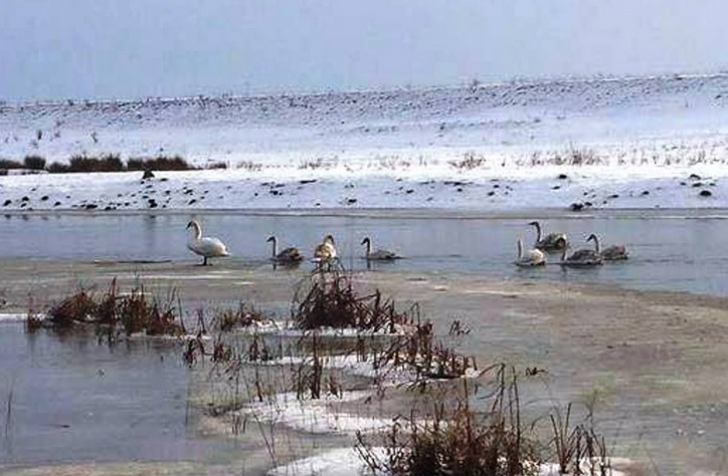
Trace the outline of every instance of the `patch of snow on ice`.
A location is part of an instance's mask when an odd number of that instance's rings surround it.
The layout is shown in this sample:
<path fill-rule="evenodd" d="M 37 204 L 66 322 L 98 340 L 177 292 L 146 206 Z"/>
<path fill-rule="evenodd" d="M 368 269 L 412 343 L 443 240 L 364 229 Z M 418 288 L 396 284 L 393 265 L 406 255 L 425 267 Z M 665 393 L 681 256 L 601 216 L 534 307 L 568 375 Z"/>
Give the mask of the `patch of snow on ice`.
<path fill-rule="evenodd" d="M 27 313 L 0 313 L 0 322 L 23 322 L 27 319 L 28 315 Z M 39 319 L 45 319 L 45 315 L 37 315 L 36 317 Z"/>
<path fill-rule="evenodd" d="M 367 432 L 381 430 L 389 427 L 392 423 L 391 419 L 365 417 L 337 411 L 338 405 L 364 399 L 372 394 L 371 392 L 357 391 L 343 393 L 341 397 L 330 395 L 326 395 L 317 400 L 308 399 L 298 400 L 295 393 L 285 393 L 276 395 L 271 401 L 254 402 L 239 410 L 244 414 L 271 424 L 280 424 L 301 431 L 312 433 L 336 433 L 353 435 L 358 431 Z"/>

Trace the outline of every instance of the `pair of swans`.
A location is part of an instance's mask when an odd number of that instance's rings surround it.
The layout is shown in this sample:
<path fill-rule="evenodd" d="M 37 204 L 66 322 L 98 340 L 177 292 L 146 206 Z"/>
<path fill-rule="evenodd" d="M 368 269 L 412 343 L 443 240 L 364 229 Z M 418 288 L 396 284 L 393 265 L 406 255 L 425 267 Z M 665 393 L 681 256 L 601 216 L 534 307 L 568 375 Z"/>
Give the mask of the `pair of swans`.
<path fill-rule="evenodd" d="M 586 241 L 594 241 L 595 245 L 595 249 L 579 249 L 567 257 L 567 248 L 564 248 L 559 265 L 571 267 L 591 267 L 601 265 L 603 262 L 601 254 L 601 248 L 599 238 L 593 233 L 589 235 Z"/>
<path fill-rule="evenodd" d="M 208 259 L 215 257 L 223 257 L 230 256 L 226 246 L 220 239 L 213 237 L 203 237 L 200 224 L 196 220 L 192 220 L 187 224 L 187 229 L 192 229 L 192 235 L 187 245 L 190 250 L 203 257 L 202 265 L 208 265 Z M 291 264 L 300 262 L 304 258 L 297 248 L 293 247 L 286 248 L 280 252 L 277 251 L 277 240 L 275 236 L 270 236 L 267 241 L 272 243 L 272 255 L 271 260 L 278 263 Z"/>
<path fill-rule="evenodd" d="M 593 241 L 595 245 L 595 249 L 579 249 L 567 257 L 567 250 L 564 248 L 561 259 L 561 264 L 567 266 L 592 266 L 601 265 L 603 261 L 618 261 L 628 259 L 628 254 L 625 246 L 621 245 L 612 245 L 602 250 L 598 235 L 591 233 L 586 242 Z"/>
<path fill-rule="evenodd" d="M 330 234 L 324 238 L 323 242 L 316 247 L 314 251 L 314 262 L 325 262 L 335 260 L 338 254 L 335 245 L 334 237 Z M 394 252 L 384 249 L 373 249 L 373 245 L 372 241 L 368 236 L 362 240 L 361 245 L 366 245 L 366 252 L 364 258 L 368 260 L 379 261 L 391 261 L 402 258 Z"/>
<path fill-rule="evenodd" d="M 592 233 L 586 240 L 595 242 L 595 249 L 580 249 L 567 256 L 568 246 L 565 246 L 562 251 L 561 261 L 558 264 L 569 267 L 590 267 L 602 264 L 602 259 L 600 253 L 600 245 L 598 237 Z M 518 249 L 518 255 L 515 264 L 520 267 L 531 267 L 544 266 L 546 261 L 544 252 L 537 248 L 526 250 L 524 253 L 522 240 L 519 238 L 517 243 Z"/>
<path fill-rule="evenodd" d="M 520 237 L 517 242 L 518 255 L 515 264 L 520 267 L 534 267 L 546 265 L 546 253 L 563 251 L 565 255 L 568 246 L 568 239 L 566 233 L 551 233 L 545 236 L 543 234 L 541 224 L 537 221 L 528 222 L 528 226 L 534 226 L 536 230 L 536 239 L 534 248 L 530 249 L 524 251 L 523 243 Z"/>

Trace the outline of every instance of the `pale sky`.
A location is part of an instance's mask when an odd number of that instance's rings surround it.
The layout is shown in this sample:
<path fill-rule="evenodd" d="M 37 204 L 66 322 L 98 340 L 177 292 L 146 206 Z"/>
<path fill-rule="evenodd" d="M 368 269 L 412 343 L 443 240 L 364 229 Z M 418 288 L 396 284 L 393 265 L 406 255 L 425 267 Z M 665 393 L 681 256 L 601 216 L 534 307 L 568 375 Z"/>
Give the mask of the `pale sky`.
<path fill-rule="evenodd" d="M 345 90 L 465 84 L 475 79 L 486 82 L 525 78 L 713 72 L 728 70 L 728 3 L 723 0 L 293 0 L 0 0 L 0 100 L 13 101 L 96 98 L 117 99 L 206 94 Z"/>

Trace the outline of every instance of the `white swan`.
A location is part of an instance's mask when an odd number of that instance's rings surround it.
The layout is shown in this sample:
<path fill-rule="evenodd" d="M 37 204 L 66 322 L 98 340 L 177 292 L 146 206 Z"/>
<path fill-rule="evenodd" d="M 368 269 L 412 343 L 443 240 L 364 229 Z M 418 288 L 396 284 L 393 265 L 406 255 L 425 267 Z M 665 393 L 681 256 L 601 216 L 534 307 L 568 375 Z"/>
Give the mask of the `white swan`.
<path fill-rule="evenodd" d="M 207 263 L 208 258 L 229 256 L 229 253 L 224 243 L 217 238 L 209 237 L 203 237 L 200 224 L 195 220 L 191 220 L 186 227 L 187 229 L 192 228 L 192 235 L 190 240 L 187 245 L 190 250 L 199 255 L 203 256 L 202 266 L 209 264 Z"/>
<path fill-rule="evenodd" d="M 600 252 L 600 243 L 598 237 L 594 234 L 590 234 L 586 241 L 595 241 L 595 249 L 580 249 L 576 251 L 567 258 L 567 247 L 563 251 L 561 261 L 559 264 L 563 266 L 580 267 L 590 267 L 600 265 L 602 264 L 602 258 Z"/>
<path fill-rule="evenodd" d="M 537 235 L 535 244 L 535 248 L 547 252 L 551 252 L 560 251 L 566 249 L 568 240 L 566 233 L 550 233 L 543 238 L 541 224 L 537 221 L 532 221 L 527 224 L 535 227 Z"/>
<path fill-rule="evenodd" d="M 365 259 L 369 260 L 378 261 L 391 261 L 402 258 L 394 252 L 384 249 L 380 249 L 372 250 L 372 243 L 370 237 L 365 237 L 360 244 L 366 245 L 366 250 Z"/>
<path fill-rule="evenodd" d="M 323 242 L 316 247 L 314 251 L 314 256 L 313 261 L 320 263 L 329 263 L 337 258 L 337 252 L 334 239 L 332 235 L 328 233 L 324 238 Z"/>
<path fill-rule="evenodd" d="M 267 242 L 272 242 L 272 251 L 271 260 L 278 263 L 290 264 L 297 263 L 301 262 L 304 258 L 300 251 L 295 247 L 288 247 L 279 252 L 277 250 L 277 240 L 275 236 L 270 236 L 267 240 Z"/>
<path fill-rule="evenodd" d="M 520 267 L 529 267 L 542 266 L 546 264 L 545 255 L 540 249 L 529 249 L 524 253 L 522 240 L 519 238 L 517 242 L 518 255 L 515 264 Z"/>

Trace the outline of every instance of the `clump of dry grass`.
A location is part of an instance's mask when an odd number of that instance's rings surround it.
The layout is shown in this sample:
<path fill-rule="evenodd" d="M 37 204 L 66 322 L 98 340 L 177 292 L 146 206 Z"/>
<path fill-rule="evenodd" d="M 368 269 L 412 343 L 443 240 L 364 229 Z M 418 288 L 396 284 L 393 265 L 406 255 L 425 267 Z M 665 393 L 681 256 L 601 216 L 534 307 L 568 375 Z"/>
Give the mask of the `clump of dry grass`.
<path fill-rule="evenodd" d="M 105 335 L 110 342 L 116 339 L 122 333 L 128 336 L 139 333 L 144 333 L 151 336 L 164 335 L 182 335 L 186 331 L 180 317 L 179 306 L 176 301 L 176 293 L 173 289 L 164 300 L 150 296 L 141 285 L 133 288 L 128 294 L 121 294 L 115 278 L 105 293 L 99 298 L 92 290 L 83 288 L 50 307 L 46 318 L 40 326 L 30 311 L 26 324 L 28 331 L 34 331 L 43 326 L 58 330 L 68 330 L 78 326 L 82 327 L 95 326 L 98 336 Z"/>
<path fill-rule="evenodd" d="M 247 307 L 244 303 L 240 303 L 239 307 L 235 310 L 230 309 L 226 309 L 218 311 L 213 319 L 213 327 L 222 332 L 230 332 L 236 328 L 246 328 L 257 324 L 261 324 L 271 321 L 263 313 L 251 307 Z"/>
<path fill-rule="evenodd" d="M 378 289 L 369 295 L 359 296 L 355 290 L 351 274 L 341 268 L 326 272 L 319 268 L 303 285 L 296 295 L 304 295 L 291 319 L 299 329 L 307 330 L 325 327 L 336 328 L 353 328 L 365 331 L 394 333 L 398 326 L 413 324 L 411 313 L 397 311 L 393 300 L 383 298 Z"/>
<path fill-rule="evenodd" d="M 538 447 L 534 439 L 529 436 L 521 423 L 520 400 L 515 371 L 509 371 L 505 365 L 493 366 L 496 373 L 494 390 L 490 397 L 493 402 L 486 411 L 474 409 L 472 401 L 476 391 L 472 390 L 467 380 L 463 380 L 454 402 L 446 402 L 447 397 L 443 395 L 435 396 L 428 414 L 422 415 L 414 411 L 407 417 L 398 418 L 385 435 L 385 455 L 383 459 L 374 454 L 369 443 L 360 432 L 357 436 L 358 442 L 356 449 L 371 471 L 376 474 L 407 475 L 446 475 L 450 476 L 493 475 L 521 476 L 530 472 L 532 462 L 539 462 Z"/>
<path fill-rule="evenodd" d="M 244 169 L 251 172 L 258 171 L 262 170 L 262 164 L 260 163 L 255 162 L 251 161 L 242 161 L 237 164 L 237 168 L 242 169 Z"/>
<path fill-rule="evenodd" d="M 324 364 L 324 359 L 327 348 L 321 341 L 316 331 L 311 334 L 311 339 L 309 349 L 306 357 L 302 363 L 293 369 L 294 375 L 294 387 L 296 394 L 298 400 L 309 399 L 319 399 L 326 394 L 337 396 L 341 396 L 343 389 L 342 385 L 332 372 L 326 370 Z"/>
<path fill-rule="evenodd" d="M 478 156 L 473 152 L 467 152 L 464 156 L 464 158 L 459 160 L 454 160 L 447 162 L 452 166 L 457 169 L 462 170 L 470 170 L 481 167 L 487 163 L 487 159 L 482 156 Z"/>
<path fill-rule="evenodd" d="M 13 169 L 21 169 L 23 168 L 23 164 L 17 161 L 6 159 L 0 159 L 0 169 L 10 170 Z"/>
<path fill-rule="evenodd" d="M 604 437 L 596 432 L 591 414 L 579 425 L 571 425 L 571 404 L 564 413 L 559 410 L 550 416 L 552 438 L 545 444 L 540 440 L 535 423 L 523 424 L 517 372 L 502 363 L 486 370 L 493 377 L 490 382 L 483 382 L 473 385 L 464 379 L 454 397 L 446 392 L 433 394 L 429 410 L 425 413 L 412 410 L 409 415 L 398 417 L 384 435 L 365 436 L 358 432 L 356 450 L 372 474 L 403 476 L 436 475 L 449 476 L 519 476 L 540 474 L 540 466 L 545 461 L 556 461 L 559 474 L 606 476 L 612 472 Z M 373 450 L 374 446 L 380 446 L 383 437 L 384 456 Z M 481 401 L 491 402 L 487 407 L 477 406 Z"/>
<path fill-rule="evenodd" d="M 129 158 L 127 161 L 127 170 L 132 171 L 142 171 L 146 170 L 165 171 L 174 171 L 195 170 L 196 168 L 188 163 L 184 158 L 178 155 L 170 156 L 160 155 L 156 157 L 147 157 Z"/>
<path fill-rule="evenodd" d="M 40 314 L 36 308 L 35 303 L 33 298 L 31 297 L 28 308 L 28 311 L 25 323 L 26 332 L 31 333 L 39 329 L 43 326 L 43 319 Z"/>
<path fill-rule="evenodd" d="M 74 294 L 64 299 L 59 303 L 51 307 L 48 313 L 48 322 L 55 328 L 67 329 L 77 324 L 87 323 L 91 320 L 97 309 L 97 304 L 88 290 L 82 288 Z"/>
<path fill-rule="evenodd" d="M 573 424 L 571 418 L 573 404 L 569 403 L 564 410 L 557 406 L 549 416 L 549 421 L 551 425 L 553 458 L 558 466 L 560 474 L 572 474 L 576 476 L 586 475 L 591 476 L 606 476 L 611 474 L 611 465 L 604 436 L 597 433 L 595 428 L 592 410 L 590 408 L 583 422 L 578 424 Z"/>
<path fill-rule="evenodd" d="M 595 150 L 587 148 L 577 148 L 573 147 L 564 152 L 553 152 L 549 153 L 533 152 L 527 161 L 518 161 L 518 165 L 539 166 L 551 165 L 562 166 L 586 166 L 603 165 L 607 163 Z"/>

